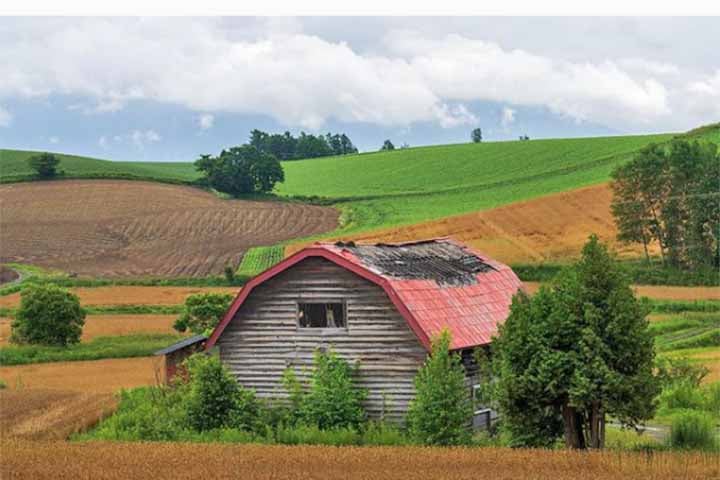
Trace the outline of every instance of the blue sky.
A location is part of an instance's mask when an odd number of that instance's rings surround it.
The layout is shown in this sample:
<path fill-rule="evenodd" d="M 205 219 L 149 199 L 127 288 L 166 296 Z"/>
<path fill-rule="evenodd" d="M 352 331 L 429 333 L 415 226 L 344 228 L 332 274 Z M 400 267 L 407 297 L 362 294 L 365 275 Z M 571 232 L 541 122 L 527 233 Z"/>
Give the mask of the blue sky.
<path fill-rule="evenodd" d="M 720 120 L 720 40 L 715 19 L 567 18 L 259 18 L 0 18 L 0 147 L 48 150 L 122 160 L 186 161 L 245 141 L 253 127 L 268 131 L 346 132 L 362 151 L 376 150 L 386 138 L 413 146 L 467 141 L 471 129 L 480 125 L 487 140 L 509 140 L 525 134 L 537 138 L 676 131 Z"/>

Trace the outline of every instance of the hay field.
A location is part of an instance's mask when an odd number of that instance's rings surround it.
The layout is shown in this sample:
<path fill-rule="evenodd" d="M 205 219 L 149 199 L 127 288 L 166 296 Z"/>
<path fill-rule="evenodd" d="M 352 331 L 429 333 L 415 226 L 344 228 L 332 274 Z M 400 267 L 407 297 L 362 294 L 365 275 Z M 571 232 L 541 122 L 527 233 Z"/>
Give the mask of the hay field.
<path fill-rule="evenodd" d="M 657 453 L 650 455 L 639 453 L 555 451 L 489 448 L 351 447 L 233 445 L 214 444 L 92 442 L 88 443 L 34 442 L 13 439 L 3 441 L 0 447 L 4 453 L 0 465 L 1 476 L 20 479 L 69 478 L 120 479 L 145 477 L 151 472 L 154 479 L 232 478 L 271 479 L 330 479 L 339 478 L 351 480 L 390 479 L 430 479 L 437 480 L 490 479 L 494 480 L 541 479 L 555 480 L 604 479 L 703 480 L 720 476 L 720 464 L 716 455 L 692 453 Z"/>
<path fill-rule="evenodd" d="M 158 357 L 138 357 L 134 358 L 44 363 L 13 366 L 0 366 L 0 377 L 11 390 L 36 388 L 69 390 L 82 392 L 113 393 L 121 389 L 156 384 L 162 376 L 162 359 Z"/>
<path fill-rule="evenodd" d="M 250 247 L 276 243 L 293 238 L 319 234 L 336 228 L 339 212 L 332 208 L 285 202 L 223 200 L 210 193 L 191 187 L 135 181 L 99 180 L 36 182 L 0 185 L 0 201 L 3 205 L 3 214 L 0 218 L 0 262 L 24 263 L 76 273 L 80 275 L 112 277 L 153 276 L 202 276 L 221 273 L 227 264 L 238 266 L 243 254 Z"/>
<path fill-rule="evenodd" d="M 97 337 L 125 335 L 141 333 L 176 333 L 172 327 L 178 315 L 162 315 L 141 314 L 137 315 L 88 315 L 85 320 L 81 339 L 84 343 Z M 7 345 L 11 332 L 11 325 L 12 319 L 0 317 L 0 346 Z"/>
<path fill-rule="evenodd" d="M 187 296 L 198 293 L 228 293 L 236 296 L 241 287 L 169 287 L 147 286 L 105 286 L 88 288 L 81 287 L 68 289 L 79 296 L 82 306 L 134 305 L 179 305 L 184 303 Z M 20 292 L 12 294 L 0 297 L 0 307 L 14 308 L 20 305 Z"/>
<path fill-rule="evenodd" d="M 112 413 L 117 405 L 116 395 L 109 393 L 87 393 L 71 391 L 42 389 L 25 389 L 20 391 L 6 390 L 0 391 L 0 438 L 18 438 L 38 440 L 63 440 L 72 434 L 90 428 Z"/>
<path fill-rule="evenodd" d="M 679 300 L 683 301 L 704 300 L 720 300 L 720 287 L 694 287 L 672 286 L 646 285 L 634 285 L 633 287 L 637 296 L 660 300 Z M 536 292 L 539 288 L 541 284 L 538 282 L 522 282 L 527 292 L 531 294 Z"/>

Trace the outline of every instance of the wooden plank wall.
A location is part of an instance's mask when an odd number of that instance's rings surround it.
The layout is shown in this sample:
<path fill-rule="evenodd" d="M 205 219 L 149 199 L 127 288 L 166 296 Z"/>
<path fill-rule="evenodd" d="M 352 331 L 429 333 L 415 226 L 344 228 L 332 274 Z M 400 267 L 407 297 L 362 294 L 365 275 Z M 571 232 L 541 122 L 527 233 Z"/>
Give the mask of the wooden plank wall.
<path fill-rule="evenodd" d="M 403 419 L 409 402 L 414 396 L 413 378 L 428 354 L 380 287 L 324 259 L 309 258 L 255 288 L 219 340 L 220 356 L 242 385 L 254 389 L 260 398 L 285 399 L 287 394 L 282 387 L 281 378 L 286 367 L 292 366 L 301 380 L 307 379 L 307 368 L 311 367 L 313 354 L 317 348 L 331 348 L 349 362 L 359 361 L 358 385 L 369 390 L 365 407 L 371 417 L 399 421 Z M 347 330 L 298 328 L 296 318 L 298 300 L 346 302 L 347 314 Z"/>

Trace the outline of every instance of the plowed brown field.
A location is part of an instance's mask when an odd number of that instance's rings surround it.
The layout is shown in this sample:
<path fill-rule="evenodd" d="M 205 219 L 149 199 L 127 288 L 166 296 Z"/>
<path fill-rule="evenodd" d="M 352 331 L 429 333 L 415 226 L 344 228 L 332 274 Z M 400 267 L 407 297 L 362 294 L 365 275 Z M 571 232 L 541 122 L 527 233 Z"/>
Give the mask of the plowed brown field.
<path fill-rule="evenodd" d="M 238 265 L 243 253 L 252 246 L 268 245 L 293 238 L 318 234 L 335 228 L 339 214 L 335 209 L 288 202 L 265 202 L 222 199 L 196 188 L 135 181 L 87 181 L 35 182 L 0 185 L 0 202 L 3 206 L 3 214 L 0 218 L 0 262 L 21 262 L 92 276 L 199 276 L 221 273 L 226 264 Z"/>
<path fill-rule="evenodd" d="M 100 336 L 110 336 L 146 333 L 176 333 L 172 327 L 178 315 L 156 315 L 141 314 L 137 315 L 87 315 L 82 334 L 82 341 L 87 341 Z M 11 325 L 12 319 L 6 318 L 0 318 L 0 346 L 7 344 L 11 333 Z"/>
<path fill-rule="evenodd" d="M 540 480 L 615 479 L 695 480 L 717 478 L 720 473 L 719 457 L 710 454 L 661 452 L 652 454 L 623 452 L 587 452 L 486 448 L 354 447 L 236 445 L 171 443 L 126 443 L 104 442 L 77 443 L 59 442 L 33 442 L 14 439 L 3 441 L 0 469 L 3 478 L 33 479 L 78 478 L 126 479 L 131 478 L 176 479 L 214 478 L 227 479 L 347 479 L 351 480 L 400 479 L 431 479 L 442 480 L 487 479 L 498 480 L 535 479 Z"/>
<path fill-rule="evenodd" d="M 228 293 L 236 296 L 241 287 L 154 287 L 132 286 L 108 286 L 106 287 L 84 288 L 72 288 L 71 291 L 78 295 L 83 306 L 131 305 L 176 305 L 183 304 L 187 296 L 196 293 Z M 13 308 L 19 306 L 21 293 L 17 292 L 12 294 L 0 297 L 0 307 L 6 307 Z"/>
<path fill-rule="evenodd" d="M 142 357 L 137 358 L 45 363 L 0 367 L 0 377 L 10 389 L 42 388 L 78 391 L 88 393 L 92 392 L 107 393 L 115 392 L 121 389 L 156 384 L 162 376 L 162 359 L 158 357 Z"/>
<path fill-rule="evenodd" d="M 603 240 L 609 242 L 621 256 L 637 256 L 642 254 L 641 247 L 621 245 L 615 240 L 617 231 L 610 210 L 612 193 L 607 183 L 562 193 L 550 195 L 489 210 L 445 218 L 438 220 L 350 236 L 350 239 L 366 242 L 382 242 L 405 241 L 444 236 L 452 236 L 503 262 L 514 263 L 563 260 L 577 256 L 590 234 L 595 233 Z M 292 244 L 286 250 L 287 256 L 300 248 L 302 244 Z"/>
<path fill-rule="evenodd" d="M 0 438 L 49 439 L 65 439 L 72 434 L 89 428 L 114 411 L 117 403 L 115 395 L 111 393 L 88 393 L 58 390 L 34 389 L 24 389 L 19 391 L 7 390 L 0 391 Z"/>

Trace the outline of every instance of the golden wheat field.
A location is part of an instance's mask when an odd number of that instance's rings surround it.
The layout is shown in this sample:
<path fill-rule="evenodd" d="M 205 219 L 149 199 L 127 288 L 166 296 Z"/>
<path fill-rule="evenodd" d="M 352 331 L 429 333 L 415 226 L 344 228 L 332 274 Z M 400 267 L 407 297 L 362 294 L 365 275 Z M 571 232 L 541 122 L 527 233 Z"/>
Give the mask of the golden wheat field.
<path fill-rule="evenodd" d="M 241 287 L 177 287 L 135 286 L 104 286 L 106 287 L 80 288 L 69 289 L 77 294 L 83 306 L 128 305 L 177 305 L 183 303 L 188 295 L 199 293 L 228 293 L 236 296 Z M 20 302 L 20 292 L 0 297 L 0 307 L 6 307 L 13 308 L 18 306 Z"/>
<path fill-rule="evenodd" d="M 117 405 L 117 397 L 111 393 L 89 393 L 63 390 L 41 389 L 25 389 L 21 390 L 0 390 L 0 438 L 20 438 L 38 440 L 63 440 L 72 434 L 88 429 L 113 412 Z"/>
<path fill-rule="evenodd" d="M 637 296 L 661 300 L 720 300 L 720 287 L 693 287 L 671 286 L 638 285 L 633 286 Z M 541 284 L 538 282 L 522 282 L 527 292 L 531 294 L 535 293 L 539 288 Z"/>
<path fill-rule="evenodd" d="M 96 337 L 137 334 L 142 333 L 176 333 L 172 327 L 178 315 L 162 315 L 141 314 L 137 315 L 88 315 L 85 320 L 81 340 L 88 341 Z M 11 325 L 12 319 L 0 317 L 0 346 L 7 344 L 11 333 Z"/>
<path fill-rule="evenodd" d="M 282 479 L 347 479 L 358 480 L 391 479 L 490 479 L 494 480 L 537 479 L 561 480 L 606 479 L 706 480 L 720 476 L 719 456 L 693 453 L 657 453 L 650 455 L 635 453 L 513 450 L 494 448 L 458 448 L 281 446 L 162 443 L 122 443 L 94 442 L 88 443 L 38 442 L 10 439 L 0 443 L 3 452 L 0 470 L 3 478 L 24 479 L 67 478 L 118 479 L 136 478 L 171 479 L 211 478 Z"/>
<path fill-rule="evenodd" d="M 6 382 L 9 389 L 42 388 L 105 393 L 115 392 L 121 389 L 156 384 L 162 373 L 162 359 L 158 357 L 141 357 L 136 358 L 44 363 L 0 367 L 0 379 Z"/>

